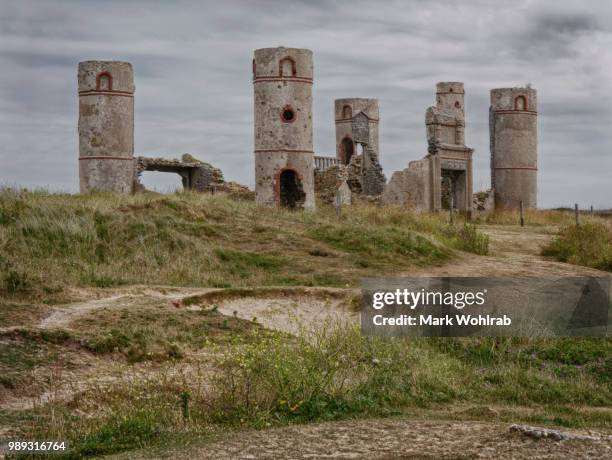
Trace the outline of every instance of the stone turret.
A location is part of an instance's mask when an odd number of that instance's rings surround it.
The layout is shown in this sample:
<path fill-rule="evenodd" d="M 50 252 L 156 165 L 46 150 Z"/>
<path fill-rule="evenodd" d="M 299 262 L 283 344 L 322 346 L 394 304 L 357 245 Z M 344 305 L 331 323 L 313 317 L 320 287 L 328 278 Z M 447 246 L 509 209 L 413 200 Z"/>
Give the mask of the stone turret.
<path fill-rule="evenodd" d="M 367 141 L 371 151 L 377 160 L 379 159 L 379 104 L 377 99 L 365 98 L 345 98 L 335 100 L 336 151 L 336 156 L 340 163 L 348 165 L 352 156 L 357 153 L 356 142 L 353 131 L 353 126 L 355 122 L 359 124 L 361 117 L 367 126 Z"/>
<path fill-rule="evenodd" d="M 80 190 L 83 193 L 96 190 L 129 193 L 133 192 L 134 173 L 134 81 L 131 63 L 116 61 L 85 61 L 79 63 L 78 70 L 79 116 L 78 126 L 79 140 L 79 168 Z"/>
<path fill-rule="evenodd" d="M 256 199 L 258 203 L 292 208 L 297 207 L 314 208 L 314 169 L 312 108 L 313 63 L 311 50 L 279 47 L 255 50 L 253 64 L 255 139 L 255 163 Z"/>
<path fill-rule="evenodd" d="M 524 208 L 537 208 L 537 95 L 536 90 L 529 87 L 517 87 L 515 88 L 500 88 L 491 90 L 490 123 L 491 175 L 491 185 L 494 190 L 496 207 L 509 208 L 518 208 L 522 200 Z"/>

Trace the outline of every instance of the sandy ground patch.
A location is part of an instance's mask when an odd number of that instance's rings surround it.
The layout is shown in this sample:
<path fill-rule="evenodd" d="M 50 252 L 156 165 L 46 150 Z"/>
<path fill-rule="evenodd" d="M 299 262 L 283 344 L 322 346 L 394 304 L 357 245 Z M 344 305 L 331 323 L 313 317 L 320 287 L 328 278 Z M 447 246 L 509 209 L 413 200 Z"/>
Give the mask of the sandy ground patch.
<path fill-rule="evenodd" d="M 398 419 L 377 419 L 298 425 L 261 431 L 250 431 L 226 436 L 206 446 L 167 451 L 162 454 L 147 453 L 142 456 L 131 454 L 129 458 L 180 458 L 229 460 L 234 459 L 481 459 L 499 458 L 508 459 L 597 459 L 609 458 L 612 453 L 612 441 L 610 437 L 591 432 L 570 431 L 577 434 L 596 436 L 599 440 L 565 441 L 537 440 L 519 433 L 511 433 L 508 424 L 448 421 L 429 421 L 402 418 Z"/>

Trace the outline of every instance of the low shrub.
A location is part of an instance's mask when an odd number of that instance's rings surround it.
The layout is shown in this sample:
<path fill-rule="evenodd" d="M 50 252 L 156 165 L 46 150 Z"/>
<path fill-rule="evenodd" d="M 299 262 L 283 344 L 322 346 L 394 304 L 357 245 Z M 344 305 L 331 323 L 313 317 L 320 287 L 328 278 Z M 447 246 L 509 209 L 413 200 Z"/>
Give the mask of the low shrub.
<path fill-rule="evenodd" d="M 578 226 L 573 225 L 563 228 L 555 238 L 543 249 L 542 254 L 546 256 L 552 256 L 563 262 L 587 266 L 602 270 L 612 271 L 612 227 L 601 223 L 586 223 Z"/>

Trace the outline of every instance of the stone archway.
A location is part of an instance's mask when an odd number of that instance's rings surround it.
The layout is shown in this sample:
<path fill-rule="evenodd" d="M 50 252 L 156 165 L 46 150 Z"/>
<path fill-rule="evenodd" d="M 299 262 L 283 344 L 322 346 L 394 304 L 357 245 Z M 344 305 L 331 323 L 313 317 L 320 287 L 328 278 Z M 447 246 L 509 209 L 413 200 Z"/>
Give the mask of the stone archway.
<path fill-rule="evenodd" d="M 281 207 L 285 207 L 290 209 L 294 209 L 302 206 L 305 200 L 305 195 L 301 181 L 297 173 L 291 169 L 287 169 L 282 171 L 279 177 L 279 203 Z"/>
<path fill-rule="evenodd" d="M 343 160 L 344 164 L 347 165 L 349 164 L 354 154 L 354 144 L 352 140 L 348 137 L 346 137 L 342 140 L 342 144 Z"/>

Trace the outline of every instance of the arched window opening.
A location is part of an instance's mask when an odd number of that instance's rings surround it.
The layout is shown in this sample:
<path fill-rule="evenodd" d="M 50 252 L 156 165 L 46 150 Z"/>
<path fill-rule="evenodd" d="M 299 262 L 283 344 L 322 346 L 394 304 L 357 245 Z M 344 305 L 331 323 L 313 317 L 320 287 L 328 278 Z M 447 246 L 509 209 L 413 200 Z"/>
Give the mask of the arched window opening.
<path fill-rule="evenodd" d="M 349 164 L 354 154 L 354 144 L 352 140 L 347 137 L 342 140 L 342 149 L 344 164 L 347 165 Z"/>
<path fill-rule="evenodd" d="M 289 209 L 293 209 L 302 206 L 305 199 L 305 194 L 303 190 L 302 184 L 297 174 L 294 170 L 289 169 L 282 171 L 279 177 L 279 201 L 281 206 Z"/>
<path fill-rule="evenodd" d="M 96 89 L 99 91 L 112 91 L 112 76 L 107 72 L 103 72 L 99 74 L 98 75 L 96 79 Z"/>
<path fill-rule="evenodd" d="M 525 96 L 520 95 L 515 98 L 515 110 L 526 110 L 527 108 L 527 101 L 525 97 Z"/>
<path fill-rule="evenodd" d="M 297 73 L 295 61 L 291 57 L 286 57 L 280 61 L 279 69 L 281 77 L 289 77 L 296 76 Z"/>
<path fill-rule="evenodd" d="M 345 105 L 342 110 L 342 118 L 345 119 L 351 119 L 352 117 L 352 110 L 350 106 L 349 105 Z"/>
<path fill-rule="evenodd" d="M 257 76 L 256 75 L 256 64 L 255 59 L 253 59 L 252 64 L 252 69 L 253 77 Z"/>

